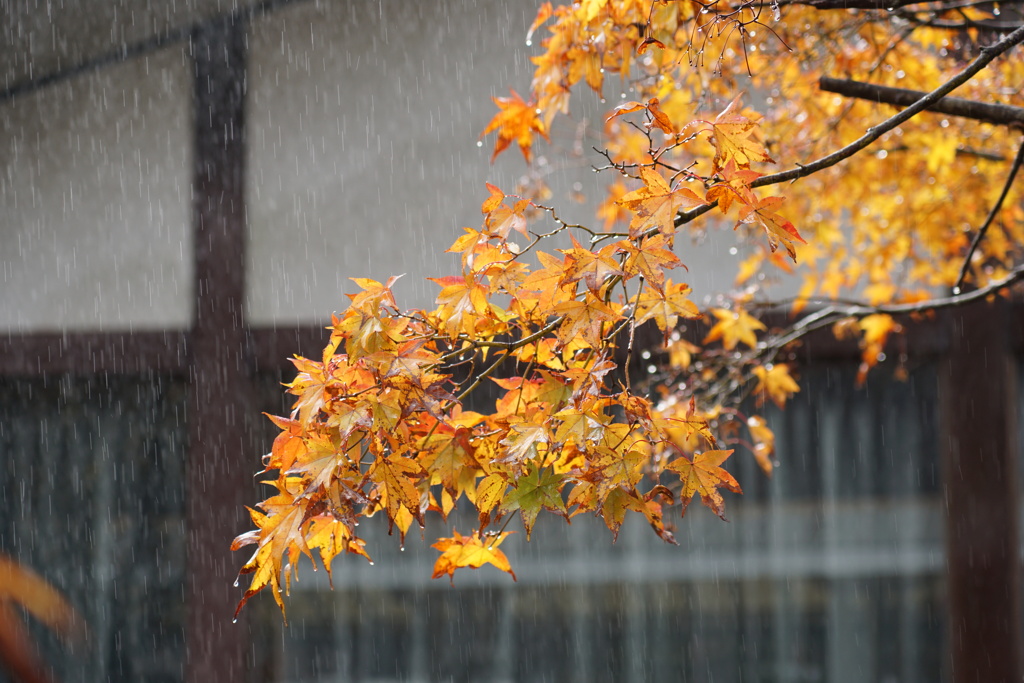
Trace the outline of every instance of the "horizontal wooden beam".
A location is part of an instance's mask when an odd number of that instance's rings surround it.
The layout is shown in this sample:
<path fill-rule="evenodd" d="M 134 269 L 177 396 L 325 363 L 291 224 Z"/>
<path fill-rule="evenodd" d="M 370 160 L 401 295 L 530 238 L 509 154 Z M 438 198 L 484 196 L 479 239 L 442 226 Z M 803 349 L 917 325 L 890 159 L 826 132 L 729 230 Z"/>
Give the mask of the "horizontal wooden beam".
<path fill-rule="evenodd" d="M 19 333 L 0 336 L 0 375 L 23 376 L 70 373 L 79 374 L 101 374 L 184 373 L 188 366 L 187 333 L 183 331 L 162 331 L 158 332 L 79 332 L 53 333 Z"/>

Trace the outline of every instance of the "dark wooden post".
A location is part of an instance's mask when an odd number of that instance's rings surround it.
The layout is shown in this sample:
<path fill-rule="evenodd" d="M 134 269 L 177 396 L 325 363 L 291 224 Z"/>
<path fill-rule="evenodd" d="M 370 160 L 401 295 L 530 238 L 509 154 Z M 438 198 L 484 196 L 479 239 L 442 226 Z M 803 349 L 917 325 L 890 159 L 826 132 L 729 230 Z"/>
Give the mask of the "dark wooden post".
<path fill-rule="evenodd" d="M 251 385 L 245 353 L 245 325 L 243 317 L 246 220 L 244 197 L 244 100 L 246 44 L 245 22 L 232 17 L 203 24 L 193 35 L 190 45 L 195 71 L 194 100 L 195 151 L 194 202 L 195 311 L 190 337 L 191 389 L 188 418 L 189 440 L 186 475 L 188 574 L 185 680 L 189 683 L 225 683 L 244 680 L 247 632 L 231 621 L 239 592 L 231 587 L 239 566 L 228 549 L 232 536 L 247 528 L 242 505 L 251 487 L 251 459 L 246 459 L 244 421 Z"/>
<path fill-rule="evenodd" d="M 1016 468 L 1017 404 L 1014 360 L 1010 352 L 1008 304 L 1000 300 L 994 303 L 977 302 L 950 313 L 951 343 L 949 353 L 941 362 L 940 379 L 944 491 L 949 601 L 948 614 L 948 646 L 954 683 L 986 683 L 1021 680 L 1021 629 L 1019 599 L 1018 501 Z"/>

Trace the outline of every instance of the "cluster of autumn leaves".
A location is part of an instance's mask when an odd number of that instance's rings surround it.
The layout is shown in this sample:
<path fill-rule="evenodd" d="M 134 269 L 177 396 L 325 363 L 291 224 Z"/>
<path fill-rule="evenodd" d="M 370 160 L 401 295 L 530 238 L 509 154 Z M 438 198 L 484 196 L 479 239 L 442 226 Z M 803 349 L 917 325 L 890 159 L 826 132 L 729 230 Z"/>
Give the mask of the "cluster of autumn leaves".
<path fill-rule="evenodd" d="M 461 255 L 462 274 L 433 279 L 441 287 L 434 310 L 400 311 L 389 282 L 355 279 L 362 290 L 333 322 L 330 341 L 320 360 L 295 358 L 298 375 L 287 387 L 297 397 L 291 418 L 272 417 L 281 431 L 264 463 L 278 491 L 251 513 L 257 529 L 239 537 L 234 546 L 257 543 L 256 552 L 242 570 L 253 578 L 242 602 L 268 585 L 279 601 L 299 556 L 317 550 L 325 566 L 340 552 L 370 556 L 356 529 L 359 517 L 383 514 L 402 538 L 431 511 L 445 518 L 459 504 L 472 504 L 478 512 L 479 528 L 470 534 L 438 539 L 435 577 L 487 562 L 511 573 L 507 557 L 497 548 L 505 536 L 501 522 L 518 512 L 528 537 L 542 509 L 565 517 L 595 512 L 615 535 L 629 510 L 644 516 L 658 536 L 674 541 L 663 510 L 678 501 L 683 511 L 696 495 L 719 516 L 725 511 L 720 489 L 741 492 L 738 484 L 721 466 L 733 451 L 720 448 L 696 402 L 659 409 L 618 369 L 616 348 L 638 326 L 651 321 L 668 337 L 680 320 L 702 317 L 686 286 L 666 274 L 682 265 L 672 250 L 677 212 L 714 201 L 679 182 L 670 184 L 653 165 L 640 168 L 641 187 L 618 200 L 633 216 L 627 233 L 595 232 L 558 222 L 544 235 L 530 231 L 528 212 L 545 209 L 490 185 L 480 229 L 467 228 L 449 250 Z M 789 245 L 801 239 L 791 224 L 765 211 L 743 178 L 756 177 L 750 163 L 768 158 L 757 137 L 756 122 L 742 114 L 736 101 L 714 121 L 674 135 L 710 135 L 716 150 L 713 165 L 722 178 L 709 189 L 722 205 L 743 201 L 774 239 Z M 707 341 L 721 340 L 726 348 L 756 345 L 757 321 L 740 311 L 719 310 Z M 465 407 L 483 381 L 496 385 L 499 395 L 493 406 Z M 762 380 L 779 402 L 798 388 L 791 380 L 779 382 L 767 373 Z M 562 232 L 570 233 L 570 247 L 549 254 L 536 246 Z M 641 110 L 658 115 L 657 103 L 621 108 L 614 116 Z M 771 443 L 762 421 L 759 444 Z"/>
<path fill-rule="evenodd" d="M 544 509 L 566 518 L 587 513 L 599 515 L 615 536 L 629 511 L 644 517 L 659 537 L 674 542 L 666 510 L 676 504 L 684 513 L 695 496 L 721 517 L 724 504 L 721 490 L 741 491 L 722 465 L 741 443 L 770 474 L 775 440 L 763 417 L 742 415 L 713 391 L 651 393 L 624 372 L 637 327 L 650 323 L 662 332 L 672 373 L 692 378 L 691 386 L 725 386 L 735 401 L 750 396 L 782 406 L 799 388 L 787 364 L 776 361 L 782 344 L 753 313 L 755 274 L 770 268 L 790 272 L 799 254 L 809 273 L 791 310 L 800 310 L 817 291 L 832 294 L 866 276 L 870 301 L 914 301 L 920 285 L 949 280 L 949 266 L 930 264 L 936 250 L 964 251 L 938 233 L 903 234 L 884 226 L 851 233 L 836 226 L 849 217 L 848 198 L 807 181 L 786 190 L 787 198 L 766 191 L 763 168 L 781 148 L 788 158 L 803 158 L 836 141 L 857 121 L 854 105 L 816 100 L 805 111 L 790 108 L 826 68 L 884 74 L 888 58 L 922 60 L 938 39 L 927 25 L 916 43 L 872 14 L 862 21 L 787 2 L 788 23 L 779 21 L 779 3 L 585 0 L 561 7 L 543 5 L 528 37 L 549 21 L 528 97 L 494 98 L 499 110 L 484 134 L 495 133 L 495 156 L 515 144 L 529 163 L 535 137 L 548 137 L 555 116 L 568 113 L 571 88 L 580 81 L 599 91 L 608 73 L 625 78 L 636 98 L 614 108 L 604 122 L 605 158 L 615 179 L 599 212 L 605 229 L 566 224 L 544 202 L 544 188 L 508 193 L 489 184 L 480 228 L 466 228 L 449 250 L 461 256 L 461 273 L 432 280 L 440 287 L 433 310 L 401 310 L 388 282 L 354 279 L 361 290 L 332 322 L 330 340 L 320 359 L 295 358 L 298 374 L 287 390 L 297 398 L 291 416 L 271 418 L 281 430 L 263 464 L 274 493 L 250 512 L 257 529 L 237 537 L 233 547 L 257 545 L 241 572 L 252 578 L 239 606 L 268 586 L 280 606 L 300 556 L 317 552 L 328 571 L 337 554 L 371 555 L 357 528 L 360 518 L 382 514 L 402 539 L 433 513 L 446 520 L 455 506 L 473 506 L 478 528 L 436 540 L 435 578 L 488 563 L 515 576 L 500 546 L 509 520 L 520 517 L 527 536 Z M 727 219 L 752 247 L 738 267 L 740 291 L 730 304 L 699 311 L 679 273 L 674 243 L 692 220 L 712 210 Z M 834 331 L 861 341 L 865 369 L 876 363 L 896 322 L 882 313 L 842 321 Z M 753 83 L 776 115 L 770 121 L 743 106 L 735 93 L 741 74 L 767 73 Z M 873 192 L 902 192 L 912 173 L 890 176 L 874 173 L 862 181 Z M 681 321 L 700 318 L 711 328 L 699 346 L 674 332 Z M 781 213 L 782 202 L 807 219 L 811 245 Z M 715 116 L 698 116 L 708 100 L 730 102 Z M 811 33 L 844 36 L 848 41 L 814 42 Z M 989 264 L 1016 257 L 1007 247 L 1002 255 L 985 254 Z M 922 172 L 940 174 L 930 157 L 921 163 Z M 733 369 L 694 359 L 716 356 Z M 798 53 L 793 60 L 779 60 L 783 46 Z M 890 208 L 863 203 L 861 215 Z M 1001 142 L 991 134 L 978 145 Z"/>

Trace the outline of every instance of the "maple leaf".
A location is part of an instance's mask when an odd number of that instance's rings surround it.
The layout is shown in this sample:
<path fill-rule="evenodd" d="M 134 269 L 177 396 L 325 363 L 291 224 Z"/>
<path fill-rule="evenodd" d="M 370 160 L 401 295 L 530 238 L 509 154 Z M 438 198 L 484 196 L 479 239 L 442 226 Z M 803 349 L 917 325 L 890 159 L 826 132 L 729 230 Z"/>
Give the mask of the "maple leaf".
<path fill-rule="evenodd" d="M 530 205 L 529 200 L 521 199 L 511 208 L 501 203 L 492 209 L 486 212 L 485 224 L 489 234 L 499 237 L 503 240 L 507 238 L 510 231 L 514 229 L 519 232 L 525 237 L 529 237 L 525 212 Z M 483 207 L 488 207 L 496 197 L 493 193 L 491 198 L 484 203 Z M 498 188 L 488 185 L 493 191 Z"/>
<path fill-rule="evenodd" d="M 771 457 L 775 448 L 775 439 L 774 432 L 768 427 L 764 417 L 754 415 L 748 418 L 747 423 L 753 443 L 753 454 L 758 464 L 767 476 L 771 477 L 774 467 Z"/>
<path fill-rule="evenodd" d="M 647 128 L 656 127 L 668 135 L 674 135 L 676 131 L 668 116 L 660 109 L 659 98 L 655 97 L 645 103 L 630 101 L 617 106 L 606 119 L 607 122 L 624 114 L 642 110 L 648 111 L 650 119 L 646 126 Z M 664 48 L 663 44 L 655 40 L 645 41 L 644 45 L 656 43 Z M 646 50 L 646 46 L 643 50 L 637 52 L 641 54 Z"/>
<path fill-rule="evenodd" d="M 554 414 L 553 417 L 561 421 L 555 433 L 554 440 L 560 444 L 570 440 L 579 445 L 600 440 L 603 434 L 605 426 L 604 421 L 596 417 L 593 413 L 572 408 L 568 408 Z"/>
<path fill-rule="evenodd" d="M 604 323 L 617 321 L 622 316 L 588 290 L 583 301 L 574 300 L 558 304 L 554 309 L 554 313 L 564 318 L 556 333 L 560 342 L 567 344 L 578 336 L 594 348 L 600 347 L 603 334 Z"/>
<path fill-rule="evenodd" d="M 732 204 L 737 201 L 743 204 L 754 205 L 758 202 L 751 186 L 751 184 L 763 175 L 751 170 L 738 167 L 734 159 L 730 159 L 725 164 L 723 168 L 718 171 L 718 175 L 722 177 L 722 182 L 717 182 L 706 191 L 706 198 L 709 203 L 715 201 L 722 213 L 727 213 Z"/>
<path fill-rule="evenodd" d="M 600 295 L 600 289 L 606 280 L 615 276 L 621 276 L 623 272 L 612 255 L 616 250 L 616 245 L 609 245 L 596 252 L 582 247 L 572 235 L 573 250 L 559 250 L 566 255 L 563 278 L 558 282 L 559 286 L 572 283 L 583 279 L 588 289 L 596 295 Z"/>
<path fill-rule="evenodd" d="M 758 222 L 765 230 L 768 238 L 770 251 L 774 253 L 781 242 L 792 260 L 796 261 L 795 243 L 806 244 L 793 225 L 774 210 L 785 200 L 781 197 L 770 197 L 758 200 L 756 204 L 744 206 L 740 213 L 740 220 L 745 223 Z"/>
<path fill-rule="evenodd" d="M 903 328 L 896 323 L 892 316 L 885 314 L 873 314 L 865 317 L 856 324 L 856 328 L 864 334 L 861 341 L 862 353 L 862 362 L 858 370 L 857 381 L 858 386 L 862 386 L 867 376 L 868 371 L 878 363 L 890 334 L 894 332 L 900 332 Z"/>
<path fill-rule="evenodd" d="M 495 507 L 506 495 L 508 484 L 508 478 L 501 472 L 492 472 L 478 483 L 471 499 L 478 511 L 481 529 L 485 527 L 490 521 L 490 513 Z"/>
<path fill-rule="evenodd" d="M 721 468 L 721 464 L 732 454 L 734 450 L 712 450 L 694 455 L 692 460 L 684 455 L 668 463 L 666 469 L 677 472 L 684 486 L 680 496 L 683 516 L 694 495 L 700 495 L 703 504 L 724 520 L 724 501 L 717 488 L 724 488 L 736 493 L 742 493 L 739 484 L 728 472 Z"/>
<path fill-rule="evenodd" d="M 690 287 L 682 283 L 673 283 L 669 279 L 663 288 L 644 287 L 637 298 L 636 309 L 636 324 L 639 325 L 649 320 L 653 320 L 664 333 L 667 342 L 669 333 L 676 325 L 679 317 L 694 319 L 701 317 L 699 309 L 688 297 L 691 291 Z"/>
<path fill-rule="evenodd" d="M 504 450 L 504 454 L 498 458 L 496 462 L 510 464 L 515 471 L 521 471 L 525 464 L 529 461 L 538 459 L 541 447 L 550 441 L 550 435 L 545 425 L 526 422 L 511 424 L 506 436 L 499 444 Z"/>
<path fill-rule="evenodd" d="M 785 364 L 776 364 L 768 366 L 756 366 L 753 370 L 754 374 L 759 380 L 754 392 L 758 394 L 758 405 L 762 405 L 766 395 L 780 408 L 784 408 L 787 399 L 793 394 L 799 392 L 799 386 L 789 373 L 789 367 Z"/>
<path fill-rule="evenodd" d="M 349 278 L 364 290 L 354 295 L 347 295 L 351 300 L 350 307 L 369 315 L 375 315 L 379 314 L 381 307 L 388 306 L 394 309 L 398 309 L 392 290 L 393 285 L 402 275 L 390 277 L 385 284 L 368 278 Z"/>
<path fill-rule="evenodd" d="M 757 344 L 756 331 L 767 329 L 762 322 L 751 316 L 742 309 L 729 310 L 716 308 L 710 310 L 718 320 L 704 340 L 704 344 L 721 339 L 725 350 L 733 350 L 739 343 L 743 343 L 753 349 Z"/>
<path fill-rule="evenodd" d="M 432 578 L 438 578 L 446 574 L 450 576 L 450 582 L 453 586 L 454 573 L 456 569 L 463 567 L 479 568 L 486 564 L 490 564 L 511 575 L 515 582 L 516 578 L 506 555 L 497 548 L 511 532 L 505 532 L 481 539 L 478 531 L 469 536 L 463 536 L 453 529 L 453 536 L 440 538 L 431 546 L 443 552 L 435 563 Z"/>
<path fill-rule="evenodd" d="M 501 500 L 501 514 L 513 512 L 519 510 L 529 539 L 536 519 L 542 509 L 560 512 L 564 515 L 566 510 L 560 489 L 566 482 L 565 477 L 550 471 L 545 472 L 542 468 L 534 466 L 527 469 L 527 473 L 519 477 Z"/>
<path fill-rule="evenodd" d="M 276 482 L 266 482 L 278 488 L 278 493 L 259 504 L 267 513 L 249 508 L 250 516 L 257 530 L 239 535 L 231 545 L 232 551 L 253 543 L 259 546 L 240 571 L 240 575 L 252 575 L 249 586 L 243 595 L 235 611 L 236 617 L 249 599 L 266 587 L 270 586 L 275 602 L 285 616 L 285 609 L 283 599 L 282 574 L 286 562 L 293 570 L 300 551 L 311 556 L 301 528 L 305 521 L 309 500 L 295 497 L 294 487 L 302 483 L 293 477 Z"/>
<path fill-rule="evenodd" d="M 613 542 L 616 541 L 627 511 L 643 512 L 643 501 L 633 492 L 621 486 L 617 486 L 609 491 L 601 506 L 601 514 L 608 529 L 612 532 Z"/>
<path fill-rule="evenodd" d="M 545 124 L 538 116 L 536 103 L 524 101 L 515 90 L 511 90 L 511 97 L 491 97 L 499 110 L 486 127 L 481 137 L 495 130 L 498 134 L 491 162 L 513 142 L 517 143 L 528 164 L 531 160 L 531 150 L 534 133 L 538 133 L 548 140 Z"/>
<path fill-rule="evenodd" d="M 689 188 L 680 188 L 673 190 L 665 179 L 656 171 L 647 167 L 641 167 L 640 174 L 644 186 L 621 197 L 617 202 L 636 214 L 630 224 L 629 233 L 630 239 L 635 239 L 651 229 L 656 229 L 666 236 L 674 235 L 675 230 L 674 219 L 680 210 L 705 205 L 705 201 Z"/>
<path fill-rule="evenodd" d="M 572 298 L 572 287 L 560 285 L 565 275 L 565 260 L 541 251 L 536 254 L 543 268 L 534 271 L 527 275 L 520 288 L 515 294 L 519 306 L 538 311 L 545 319 L 553 307 Z"/>
<path fill-rule="evenodd" d="M 709 127 L 712 132 L 712 139 L 716 152 L 713 162 L 713 172 L 717 173 L 730 161 L 734 161 L 739 168 L 749 168 L 752 162 L 762 162 L 775 163 L 763 145 L 758 141 L 759 125 L 741 113 L 740 96 L 737 96 L 716 118 Z"/>
<path fill-rule="evenodd" d="M 431 484 L 441 484 L 447 492 L 456 497 L 460 495 L 468 473 L 470 482 L 475 478 L 471 475 L 479 469 L 479 464 L 473 456 L 469 440 L 471 430 L 464 426 L 456 426 L 440 423 L 431 428 L 430 434 L 419 443 L 419 462 L 429 474 Z"/>
<path fill-rule="evenodd" d="M 413 482 L 424 474 L 421 466 L 413 460 L 399 455 L 376 458 L 368 473 L 370 479 L 381 486 L 386 496 L 386 508 L 389 519 L 393 523 L 398 517 L 402 506 L 417 519 L 421 520 L 420 496 Z"/>
<path fill-rule="evenodd" d="M 347 524 L 336 519 L 331 515 L 321 515 L 310 520 L 306 533 L 306 542 L 309 548 L 318 550 L 322 563 L 328 574 L 330 584 L 333 589 L 332 561 L 335 557 L 343 552 L 360 555 L 369 560 L 369 556 L 365 550 L 365 542 L 361 539 L 356 538 L 352 528 Z"/>
<path fill-rule="evenodd" d="M 24 683 L 47 683 L 50 678 L 34 647 L 30 636 L 13 605 L 17 604 L 56 634 L 70 643 L 82 639 L 85 634 L 82 620 L 60 592 L 34 572 L 5 555 L 0 554 L 0 660 L 8 672 Z"/>
<path fill-rule="evenodd" d="M 442 317 L 444 325 L 450 335 L 455 336 L 461 333 L 474 334 L 478 317 L 486 315 L 489 309 L 487 301 L 487 289 L 473 277 L 449 276 L 441 278 L 428 278 L 443 287 L 436 300 L 439 305 L 438 313 Z"/>
<path fill-rule="evenodd" d="M 664 282 L 666 270 L 678 267 L 683 264 L 674 253 L 669 250 L 668 238 L 664 235 L 659 233 L 645 239 L 638 243 L 631 240 L 622 240 L 614 245 L 617 251 L 626 255 L 622 268 L 626 280 L 640 274 L 651 286 L 660 288 Z"/>

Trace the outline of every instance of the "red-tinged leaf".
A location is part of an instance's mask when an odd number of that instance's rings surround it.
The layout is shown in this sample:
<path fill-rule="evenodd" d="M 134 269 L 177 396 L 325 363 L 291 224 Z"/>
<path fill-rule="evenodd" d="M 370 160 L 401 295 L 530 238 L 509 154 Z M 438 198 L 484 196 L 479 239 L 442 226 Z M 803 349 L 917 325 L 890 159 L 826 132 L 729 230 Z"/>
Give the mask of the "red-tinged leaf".
<path fill-rule="evenodd" d="M 648 126 L 658 128 L 668 135 L 675 135 L 677 131 L 668 116 L 661 110 L 659 98 L 652 98 L 649 102 L 647 108 L 652 118 Z M 652 41 L 657 43 L 663 47 L 658 41 Z"/>
<path fill-rule="evenodd" d="M 732 454 L 734 450 L 713 450 L 697 454 L 691 459 L 685 456 L 669 462 L 666 469 L 679 473 L 683 486 L 680 498 L 683 516 L 694 495 L 700 495 L 703 504 L 724 520 L 724 501 L 718 489 L 724 488 L 736 493 L 742 492 L 737 482 L 728 472 L 721 468 L 721 464 Z"/>
<path fill-rule="evenodd" d="M 666 46 L 660 41 L 654 38 L 648 37 L 637 47 L 637 54 L 643 55 L 649 48 L 654 47 L 665 49 Z"/>
<path fill-rule="evenodd" d="M 440 538 L 431 546 L 443 552 L 435 563 L 432 578 L 438 578 L 444 575 L 449 575 L 452 586 L 455 570 L 462 567 L 480 568 L 485 564 L 489 564 L 511 575 L 514 580 L 517 580 L 507 557 L 498 547 L 511 532 L 504 532 L 500 534 L 481 537 L 478 531 L 469 536 L 463 536 L 453 529 L 453 537 Z"/>
<path fill-rule="evenodd" d="M 745 207 L 741 215 L 741 222 L 756 222 L 764 228 L 767 234 L 770 250 L 774 253 L 781 242 L 792 260 L 796 261 L 795 243 L 806 244 L 805 240 L 801 237 L 794 226 L 787 220 L 774 211 L 784 202 L 784 197 L 770 197 L 759 200 L 753 207 Z"/>

